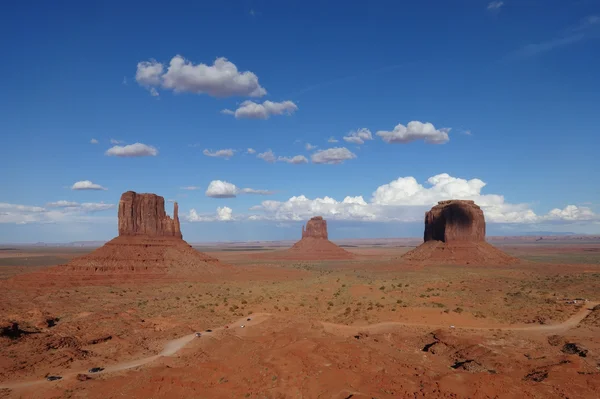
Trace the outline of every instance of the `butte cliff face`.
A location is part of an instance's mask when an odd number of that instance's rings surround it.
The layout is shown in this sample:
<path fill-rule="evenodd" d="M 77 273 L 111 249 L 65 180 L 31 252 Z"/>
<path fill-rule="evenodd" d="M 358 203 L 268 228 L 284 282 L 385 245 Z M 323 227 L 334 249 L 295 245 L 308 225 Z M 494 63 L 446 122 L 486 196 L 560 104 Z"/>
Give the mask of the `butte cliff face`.
<path fill-rule="evenodd" d="M 425 216 L 425 222 L 424 241 L 441 241 L 446 243 L 460 241 L 484 242 L 486 231 L 484 214 L 480 207 L 470 200 L 449 200 L 438 202 Z"/>
<path fill-rule="evenodd" d="M 302 238 L 306 238 L 309 237 L 323 239 L 328 239 L 327 224 L 326 220 L 324 220 L 322 216 L 317 216 L 312 218 L 307 222 L 306 226 L 302 225 Z"/>
<path fill-rule="evenodd" d="M 173 218 L 169 217 L 165 211 L 165 207 L 164 198 L 155 194 L 138 194 L 132 191 L 129 191 L 122 194 L 119 204 L 118 215 L 118 230 L 120 236 L 129 236 L 142 235 L 150 237 L 169 237 L 182 238 L 178 214 L 178 204 L 174 202 L 174 209 Z"/>
<path fill-rule="evenodd" d="M 517 259 L 506 254 L 485 241 L 486 228 L 484 214 L 480 207 L 472 201 L 466 200 L 449 200 L 441 201 L 425 214 L 424 244 L 406 253 L 402 258 L 411 262 L 428 263 L 440 265 L 447 264 L 490 265 L 500 265 L 518 263 Z"/>

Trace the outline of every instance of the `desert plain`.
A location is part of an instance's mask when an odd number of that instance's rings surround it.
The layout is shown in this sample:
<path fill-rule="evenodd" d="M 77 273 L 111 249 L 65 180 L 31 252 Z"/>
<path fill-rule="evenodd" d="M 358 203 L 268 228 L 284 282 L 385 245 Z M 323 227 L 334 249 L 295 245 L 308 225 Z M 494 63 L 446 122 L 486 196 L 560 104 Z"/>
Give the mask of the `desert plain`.
<path fill-rule="evenodd" d="M 199 272 L 186 275 L 136 267 L 120 267 L 118 273 L 108 274 L 94 259 L 108 249 L 135 246 L 139 256 L 158 244 L 122 234 L 98 250 L 92 246 L 5 246 L 0 251 L 0 397 L 15 398 L 503 398 L 597 398 L 600 385 L 600 236 L 542 237 L 488 237 L 486 241 L 515 261 L 494 263 L 409 261 L 404 255 L 424 242 L 421 238 L 335 241 L 343 256 L 304 256 L 289 249 L 290 242 L 210 243 L 187 245 L 178 256 L 201 253 Z M 84 274 L 82 263 L 89 264 L 93 272 Z M 118 256 L 134 258 L 136 253 L 129 251 Z M 48 381 L 47 376 L 61 376 L 60 380 Z M 98 373 L 88 372 L 93 367 L 104 369 Z"/>

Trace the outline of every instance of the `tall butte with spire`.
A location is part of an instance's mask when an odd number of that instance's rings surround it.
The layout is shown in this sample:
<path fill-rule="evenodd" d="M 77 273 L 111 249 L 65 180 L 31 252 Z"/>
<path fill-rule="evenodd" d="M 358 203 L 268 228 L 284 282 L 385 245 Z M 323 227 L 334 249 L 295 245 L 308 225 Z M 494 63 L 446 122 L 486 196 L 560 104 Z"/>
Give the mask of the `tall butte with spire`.
<path fill-rule="evenodd" d="M 64 275 L 68 278 L 80 278 L 84 280 L 103 280 L 113 278 L 120 281 L 137 281 L 146 279 L 191 278 L 216 274 L 230 267 L 220 263 L 217 259 L 192 248 L 182 237 L 178 213 L 178 204 L 174 203 L 173 218 L 166 214 L 164 197 L 154 194 L 129 191 L 121 195 L 118 210 L 118 236 L 101 247 L 86 255 L 73 259 L 67 264 L 48 269 L 48 273 Z"/>
<path fill-rule="evenodd" d="M 448 264 L 493 265 L 500 265 L 517 263 L 518 259 L 512 257 L 503 252 L 486 242 L 486 227 L 484 213 L 480 207 L 470 200 L 447 200 L 441 201 L 425 214 L 424 243 L 403 256 L 404 261 L 434 263 L 439 265 Z"/>

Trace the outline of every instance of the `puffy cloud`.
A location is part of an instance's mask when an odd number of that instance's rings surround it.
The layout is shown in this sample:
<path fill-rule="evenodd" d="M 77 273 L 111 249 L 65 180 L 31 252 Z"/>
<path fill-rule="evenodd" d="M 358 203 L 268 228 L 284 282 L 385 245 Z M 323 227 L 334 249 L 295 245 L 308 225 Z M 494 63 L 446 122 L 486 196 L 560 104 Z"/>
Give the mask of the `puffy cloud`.
<path fill-rule="evenodd" d="M 356 158 L 356 155 L 344 147 L 335 147 L 330 149 L 322 150 L 318 151 L 311 156 L 311 162 L 318 164 L 339 164 L 344 162 L 344 161 Z"/>
<path fill-rule="evenodd" d="M 246 152 L 248 154 L 255 154 L 256 152 L 256 150 L 252 148 L 248 148 Z"/>
<path fill-rule="evenodd" d="M 366 128 L 362 128 L 358 130 L 350 132 L 348 135 L 343 137 L 344 141 L 355 144 L 363 145 L 365 141 L 369 140 L 373 140 L 372 134 L 370 130 Z"/>
<path fill-rule="evenodd" d="M 128 145 L 122 146 L 116 145 L 112 147 L 105 152 L 105 155 L 109 156 L 124 157 L 133 157 L 154 156 L 158 155 L 158 150 L 151 146 L 141 143 L 136 143 Z"/>
<path fill-rule="evenodd" d="M 249 100 L 241 103 L 239 107 L 234 111 L 226 109 L 220 112 L 224 114 L 234 115 L 236 119 L 268 119 L 272 116 L 277 115 L 292 115 L 298 108 L 292 101 L 274 102 L 267 100 L 261 104 Z"/>
<path fill-rule="evenodd" d="M 222 207 L 218 207 L 215 214 L 199 214 L 195 209 L 191 209 L 188 214 L 182 217 L 189 222 L 204 222 L 227 221 L 231 221 L 235 220 L 232 209 L 226 206 Z"/>
<path fill-rule="evenodd" d="M 161 76 L 163 73 L 164 68 L 163 65 L 155 60 L 145 61 L 137 63 L 137 69 L 135 78 L 138 83 L 143 86 L 158 86 L 161 82 Z"/>
<path fill-rule="evenodd" d="M 240 96 L 261 97 L 267 94 L 266 90 L 259 84 L 258 77 L 250 71 L 240 72 L 235 64 L 222 57 L 216 59 L 212 66 L 201 63 L 196 65 L 179 55 L 172 58 L 166 71 L 163 64 L 154 60 L 137 63 L 136 80 L 140 85 L 149 88 L 160 87 L 178 92 L 190 92 L 198 94 L 206 94 L 216 97 Z"/>
<path fill-rule="evenodd" d="M 93 138 L 90 140 L 91 145 L 92 144 L 98 144 L 99 142 L 97 139 Z"/>
<path fill-rule="evenodd" d="M 108 190 L 102 186 L 98 184 L 96 184 L 88 180 L 83 180 L 85 181 L 79 181 L 73 184 L 71 188 L 73 190 Z"/>
<path fill-rule="evenodd" d="M 447 174 L 440 174 L 427 179 L 427 186 L 422 185 L 413 177 L 401 177 L 389 183 L 378 187 L 373 193 L 369 203 L 361 196 L 347 196 L 341 201 L 328 197 L 310 199 L 302 195 L 292 197 L 286 201 L 267 200 L 250 209 L 263 213 L 247 219 L 254 220 L 273 220 L 277 221 L 304 220 L 317 214 L 334 220 L 422 222 L 424 213 L 439 201 L 450 199 L 463 199 L 474 200 L 484 211 L 487 223 L 530 223 L 598 221 L 600 217 L 589 208 L 570 205 L 562 209 L 554 209 L 545 215 L 538 215 L 526 204 L 515 204 L 507 203 L 502 195 L 481 193 L 486 183 L 479 179 L 468 180 L 454 177 Z"/>
<path fill-rule="evenodd" d="M 206 191 L 206 196 L 214 198 L 233 198 L 240 194 L 270 195 L 274 193 L 268 190 L 264 190 L 248 188 L 239 188 L 232 183 L 225 181 L 218 180 L 214 180 L 210 182 L 210 183 Z"/>
<path fill-rule="evenodd" d="M 206 196 L 214 198 L 231 198 L 236 197 L 237 193 L 237 188 L 234 184 L 224 181 L 218 180 L 214 180 L 210 182 L 210 183 L 206 191 Z"/>
<path fill-rule="evenodd" d="M 115 208 L 115 204 L 97 203 L 80 203 L 63 200 L 49 203 L 44 207 L 4 203 L 0 203 L 0 223 L 17 224 L 40 223 L 79 222 L 90 222 L 107 220 L 104 218 L 87 216 L 90 214 Z"/>
<path fill-rule="evenodd" d="M 277 159 L 275 155 L 271 149 L 270 149 L 266 151 L 257 155 L 258 158 L 262 159 L 267 162 L 272 163 L 276 162 Z"/>
<path fill-rule="evenodd" d="M 580 207 L 573 205 L 568 205 L 563 209 L 554 208 L 546 215 L 546 219 L 552 221 L 585 221 L 593 219 L 597 216 L 589 207 Z"/>
<path fill-rule="evenodd" d="M 232 209 L 226 206 L 222 207 L 218 207 L 217 210 L 217 219 L 220 221 L 228 221 L 233 220 L 232 211 Z"/>
<path fill-rule="evenodd" d="M 277 159 L 278 161 L 293 164 L 303 164 L 308 163 L 308 159 L 305 156 L 301 155 L 295 155 L 297 156 L 289 157 L 279 156 Z"/>
<path fill-rule="evenodd" d="M 430 144 L 446 144 L 449 140 L 448 133 L 451 129 L 437 129 L 430 122 L 424 123 L 417 121 L 411 121 L 406 126 L 399 124 L 391 131 L 379 131 L 375 134 L 380 137 L 387 143 L 397 143 L 406 144 L 418 140 L 422 140 Z"/>
<path fill-rule="evenodd" d="M 311 151 L 317 148 L 318 146 L 310 144 L 311 143 L 307 143 L 305 144 L 305 148 L 307 151 Z"/>
<path fill-rule="evenodd" d="M 329 143 L 336 143 L 340 141 L 335 138 L 336 137 L 331 136 L 328 140 Z"/>
<path fill-rule="evenodd" d="M 202 151 L 205 156 L 214 157 L 218 157 L 228 159 L 232 157 L 236 151 L 237 150 L 229 149 L 223 149 L 212 152 L 210 150 L 206 149 Z"/>
<path fill-rule="evenodd" d="M 488 3 L 487 8 L 489 10 L 499 10 L 504 4 L 504 2 L 502 1 L 490 1 L 492 2 Z"/>

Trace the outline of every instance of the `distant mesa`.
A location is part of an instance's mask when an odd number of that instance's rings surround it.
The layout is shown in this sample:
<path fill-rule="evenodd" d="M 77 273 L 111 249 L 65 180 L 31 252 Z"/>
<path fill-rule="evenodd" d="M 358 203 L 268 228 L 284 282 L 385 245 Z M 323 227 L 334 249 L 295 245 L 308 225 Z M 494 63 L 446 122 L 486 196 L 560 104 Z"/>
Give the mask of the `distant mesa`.
<path fill-rule="evenodd" d="M 327 221 L 320 216 L 316 216 L 311 218 L 302 229 L 301 239 L 290 248 L 283 251 L 277 251 L 266 255 L 267 257 L 272 258 L 304 260 L 321 260 L 354 259 L 355 255 L 345 250 L 332 242 L 328 240 Z M 259 257 L 264 257 L 264 254 Z"/>
<path fill-rule="evenodd" d="M 174 204 L 173 218 L 165 213 L 164 197 L 148 193 L 140 194 L 129 191 L 122 194 L 119 204 L 118 215 L 118 229 L 119 235 L 101 247 L 86 255 L 72 259 L 69 263 L 26 275 L 32 277 L 43 275 L 55 282 L 63 280 L 90 282 L 98 281 L 102 283 L 112 279 L 121 282 L 136 282 L 148 280 L 185 279 L 205 278 L 231 268 L 221 263 L 215 258 L 193 249 L 182 237 L 178 215 L 178 203 Z"/>
<path fill-rule="evenodd" d="M 508 255 L 486 242 L 486 230 L 484 214 L 480 207 L 470 200 L 448 200 L 441 201 L 425 214 L 424 243 L 404 255 L 403 259 L 409 261 L 442 264 L 503 265 L 517 263 L 519 260 Z"/>

